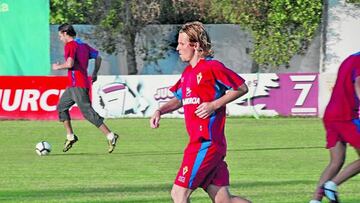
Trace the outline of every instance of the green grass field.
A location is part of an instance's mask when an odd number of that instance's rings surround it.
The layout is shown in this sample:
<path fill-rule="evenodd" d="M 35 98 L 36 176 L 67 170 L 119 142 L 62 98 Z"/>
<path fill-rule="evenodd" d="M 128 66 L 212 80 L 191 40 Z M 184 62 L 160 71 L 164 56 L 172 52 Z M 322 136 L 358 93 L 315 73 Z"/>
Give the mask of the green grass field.
<path fill-rule="evenodd" d="M 182 119 L 162 119 L 160 128 L 155 130 L 149 128 L 148 119 L 118 119 L 105 121 L 115 132 L 121 135 L 120 143 L 112 154 L 108 154 L 106 140 L 96 128 L 86 121 L 74 121 L 73 126 L 80 141 L 67 153 L 62 152 L 63 143 L 65 138 L 62 123 L 49 121 L 0 121 L 0 202 L 154 202 L 158 203 L 171 201 L 169 192 L 182 158 L 182 153 L 187 141 L 187 136 Z M 328 162 L 328 151 L 324 149 L 324 131 L 320 119 L 312 118 L 266 118 L 258 120 L 250 118 L 228 118 L 226 131 L 228 144 L 228 152 L 226 160 L 229 166 L 231 183 L 231 192 L 249 198 L 255 203 L 307 203 L 311 197 L 313 190 L 321 172 Z M 346 203 L 360 203 L 360 175 L 340 187 L 340 199 Z M 52 144 L 53 150 L 49 156 L 40 157 L 35 152 L 35 143 L 45 140 Z M 210 202 L 205 192 L 198 188 L 192 195 L 192 202 Z M 350 147 L 347 154 L 347 162 L 354 160 L 357 156 Z"/>

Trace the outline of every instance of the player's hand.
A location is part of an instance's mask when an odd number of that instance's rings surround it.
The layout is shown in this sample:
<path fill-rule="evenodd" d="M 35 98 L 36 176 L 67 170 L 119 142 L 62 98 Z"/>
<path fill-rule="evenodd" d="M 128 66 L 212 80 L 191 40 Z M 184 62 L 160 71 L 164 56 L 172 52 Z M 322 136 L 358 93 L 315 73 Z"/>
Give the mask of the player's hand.
<path fill-rule="evenodd" d="M 161 117 L 160 112 L 161 111 L 156 110 L 158 111 L 155 111 L 153 115 L 150 119 L 150 127 L 153 128 L 158 128 L 160 124 L 159 123 Z"/>
<path fill-rule="evenodd" d="M 97 75 L 93 75 L 92 78 L 92 82 L 93 84 L 96 80 L 97 82 Z"/>
<path fill-rule="evenodd" d="M 61 68 L 59 62 L 52 64 L 52 69 L 55 70 L 59 70 Z"/>
<path fill-rule="evenodd" d="M 214 107 L 213 103 L 209 102 L 203 102 L 205 103 L 201 103 L 197 108 L 195 112 L 196 115 L 200 118 L 204 119 L 209 117 L 215 110 L 215 105 Z"/>

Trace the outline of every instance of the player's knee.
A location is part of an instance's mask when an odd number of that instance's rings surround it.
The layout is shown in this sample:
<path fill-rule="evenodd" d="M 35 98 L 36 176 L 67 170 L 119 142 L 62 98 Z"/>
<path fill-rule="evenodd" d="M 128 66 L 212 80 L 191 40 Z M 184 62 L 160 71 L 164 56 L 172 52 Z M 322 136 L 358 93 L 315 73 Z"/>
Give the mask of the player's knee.
<path fill-rule="evenodd" d="M 90 123 L 94 123 L 93 115 L 92 117 L 91 115 L 87 113 L 83 113 L 84 118 L 90 122 Z"/>
<path fill-rule="evenodd" d="M 231 199 L 232 200 L 228 202 L 235 203 L 253 203 L 251 201 L 242 197 L 237 196 L 233 196 L 232 194 Z"/>
<path fill-rule="evenodd" d="M 103 118 L 97 115 L 97 114 L 90 111 L 88 112 L 82 112 L 82 113 L 84 117 L 84 118 L 97 127 L 99 127 L 102 123 L 103 125 Z"/>
<path fill-rule="evenodd" d="M 225 200 L 217 198 L 216 198 L 214 202 L 217 203 L 231 203 L 231 201 L 229 200 Z"/>
<path fill-rule="evenodd" d="M 231 203 L 232 201 L 232 199 L 229 193 L 218 192 L 214 197 L 213 199 L 212 197 L 213 201 L 213 202 L 218 203 Z"/>
<path fill-rule="evenodd" d="M 56 107 L 57 112 L 60 113 L 66 111 L 64 110 L 65 108 L 63 106 L 63 104 L 62 106 L 60 102 Z"/>

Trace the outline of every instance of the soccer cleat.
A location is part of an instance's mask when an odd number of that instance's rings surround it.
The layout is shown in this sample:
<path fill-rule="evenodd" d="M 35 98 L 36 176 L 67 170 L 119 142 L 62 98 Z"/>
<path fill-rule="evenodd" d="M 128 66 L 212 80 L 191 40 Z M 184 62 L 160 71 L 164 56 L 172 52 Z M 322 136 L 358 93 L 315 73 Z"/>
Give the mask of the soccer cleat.
<path fill-rule="evenodd" d="M 325 194 L 325 195 L 330 201 L 330 203 L 340 203 L 338 196 L 336 191 L 329 189 L 324 188 Z"/>
<path fill-rule="evenodd" d="M 317 200 L 312 200 L 308 203 L 321 203 L 321 201 Z"/>
<path fill-rule="evenodd" d="M 336 186 L 331 186 L 331 185 L 330 181 L 329 181 L 325 183 L 323 187 L 325 196 L 330 200 L 330 203 L 340 203 L 336 189 Z"/>
<path fill-rule="evenodd" d="M 65 139 L 67 140 L 65 140 L 63 152 L 67 152 L 68 150 L 72 148 L 73 144 L 77 142 L 78 141 L 78 137 L 75 135 L 74 134 L 74 139 L 72 140 Z"/>
<path fill-rule="evenodd" d="M 117 141 L 119 137 L 119 135 L 115 134 L 114 133 L 114 138 L 112 140 L 108 140 L 109 147 L 108 152 L 108 153 L 112 153 L 115 148 Z"/>

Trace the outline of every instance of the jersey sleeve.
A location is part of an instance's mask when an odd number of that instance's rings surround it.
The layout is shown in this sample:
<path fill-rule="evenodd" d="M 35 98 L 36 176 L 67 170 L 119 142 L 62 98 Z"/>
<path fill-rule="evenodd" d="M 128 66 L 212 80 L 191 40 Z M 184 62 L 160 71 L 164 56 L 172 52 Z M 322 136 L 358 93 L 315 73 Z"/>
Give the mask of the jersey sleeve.
<path fill-rule="evenodd" d="M 215 61 L 213 66 L 212 67 L 212 71 L 215 78 L 216 82 L 222 85 L 223 85 L 226 90 L 239 90 L 240 86 L 244 84 L 245 80 L 236 73 L 230 69 L 224 66 L 222 63 Z"/>
<path fill-rule="evenodd" d="M 360 76 L 360 55 L 356 56 L 355 57 L 355 58 L 352 64 L 351 64 L 354 68 L 355 69 L 354 78 L 355 80 L 355 78 Z"/>
<path fill-rule="evenodd" d="M 182 100 L 182 92 L 181 83 L 181 79 L 179 79 L 175 85 L 170 88 L 170 91 L 173 92 L 174 96 L 179 100 Z"/>
<path fill-rule="evenodd" d="M 70 57 L 75 60 L 76 48 L 76 43 L 67 43 L 64 49 L 66 50 L 64 50 L 65 54 L 65 60 L 66 60 Z"/>
<path fill-rule="evenodd" d="M 89 50 L 89 59 L 96 59 L 97 58 L 99 54 L 98 50 L 95 49 L 88 45 L 87 46 Z"/>

